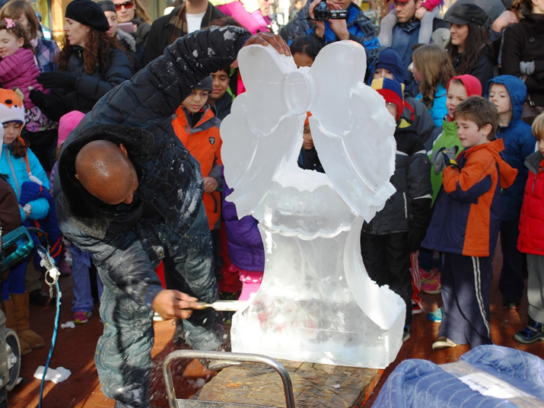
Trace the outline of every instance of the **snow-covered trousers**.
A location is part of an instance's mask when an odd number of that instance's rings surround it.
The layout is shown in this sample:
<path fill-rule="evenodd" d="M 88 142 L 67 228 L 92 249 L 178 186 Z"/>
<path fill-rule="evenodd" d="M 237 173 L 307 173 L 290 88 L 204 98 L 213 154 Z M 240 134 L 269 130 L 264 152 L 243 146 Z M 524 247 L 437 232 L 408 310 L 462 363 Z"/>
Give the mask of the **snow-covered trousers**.
<path fill-rule="evenodd" d="M 137 303 L 116 286 L 104 269 L 98 268 L 104 287 L 101 303 L 100 312 L 104 327 L 104 332 L 98 342 L 95 361 L 102 389 L 106 396 L 116 399 L 119 407 L 147 408 L 151 406 L 149 400 L 149 379 L 152 367 L 151 350 L 154 342 L 153 319 L 153 310 Z M 166 285 L 170 289 L 176 289 L 206 302 L 212 302 L 218 299 L 218 287 L 213 270 L 211 238 L 207 219 L 203 207 L 189 230 L 185 235 L 178 234 L 165 224 L 159 224 L 153 227 L 157 235 L 164 245 L 165 252 L 164 265 Z M 201 350 L 216 350 L 223 341 L 223 333 L 219 315 L 212 308 L 200 311 L 195 311 L 189 319 L 183 321 L 186 342 L 194 348 Z"/>

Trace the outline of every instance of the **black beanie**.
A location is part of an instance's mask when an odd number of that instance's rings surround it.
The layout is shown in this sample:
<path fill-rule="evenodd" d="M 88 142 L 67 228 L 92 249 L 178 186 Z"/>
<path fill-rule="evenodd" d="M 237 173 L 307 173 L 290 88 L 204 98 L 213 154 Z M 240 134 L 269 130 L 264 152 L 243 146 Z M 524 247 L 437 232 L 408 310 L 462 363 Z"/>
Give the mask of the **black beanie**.
<path fill-rule="evenodd" d="M 82 24 L 90 27 L 100 32 L 106 32 L 109 28 L 109 24 L 107 18 L 99 5 L 90 0 L 74 0 L 66 7 L 65 17 L 76 21 Z"/>
<path fill-rule="evenodd" d="M 101 8 L 104 12 L 108 11 L 116 13 L 116 11 L 115 4 L 110 0 L 101 0 L 103 1 L 98 1 L 97 3 Z"/>
<path fill-rule="evenodd" d="M 194 88 L 196 90 L 205 90 L 211 92 L 213 91 L 213 78 L 210 74 L 209 76 L 205 78 L 197 84 Z"/>

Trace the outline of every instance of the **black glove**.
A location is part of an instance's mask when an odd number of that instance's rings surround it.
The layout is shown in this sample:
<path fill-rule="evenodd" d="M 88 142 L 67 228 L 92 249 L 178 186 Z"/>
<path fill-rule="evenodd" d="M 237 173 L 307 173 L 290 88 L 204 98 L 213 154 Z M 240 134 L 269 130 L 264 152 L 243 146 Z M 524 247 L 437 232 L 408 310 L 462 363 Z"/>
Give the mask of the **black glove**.
<path fill-rule="evenodd" d="M 48 96 L 41 91 L 35 89 L 31 89 L 29 95 L 30 98 L 33 103 L 41 109 L 47 108 L 48 104 Z"/>
<path fill-rule="evenodd" d="M 42 73 L 37 77 L 37 81 L 42 84 L 44 88 L 52 89 L 53 88 L 58 88 L 71 89 L 75 88 L 75 84 L 78 76 L 74 73 L 63 71 L 57 71 L 55 72 L 46 72 Z"/>
<path fill-rule="evenodd" d="M 410 227 L 407 238 L 407 247 L 410 252 L 414 252 L 418 251 L 427 231 L 425 228 L 415 227 Z"/>

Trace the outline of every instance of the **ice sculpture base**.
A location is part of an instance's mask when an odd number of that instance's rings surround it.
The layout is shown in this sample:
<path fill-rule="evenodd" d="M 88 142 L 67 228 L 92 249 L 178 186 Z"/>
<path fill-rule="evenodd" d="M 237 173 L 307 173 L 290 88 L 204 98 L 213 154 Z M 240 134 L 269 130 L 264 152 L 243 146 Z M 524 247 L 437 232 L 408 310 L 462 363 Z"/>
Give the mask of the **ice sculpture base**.
<path fill-rule="evenodd" d="M 404 304 L 400 298 L 387 289 L 378 287 L 366 274 L 360 255 L 356 271 L 344 271 L 354 262 L 345 262 L 345 256 L 352 256 L 355 252 L 349 241 L 358 240 L 359 231 L 344 231 L 331 238 L 322 237 L 308 240 L 295 236 L 285 236 L 279 233 L 273 233 L 261 225 L 261 233 L 265 242 L 266 262 L 264 278 L 260 289 L 250 305 L 234 315 L 231 336 L 233 352 L 261 353 L 275 358 L 354 367 L 384 368 L 394 360 L 401 346 L 405 314 Z M 359 274 L 366 289 L 358 292 L 368 297 L 369 302 L 354 299 L 351 288 L 355 284 L 347 279 L 350 274 Z M 394 316 L 389 327 L 382 328 L 370 317 L 385 306 L 389 308 L 388 313 Z M 393 295 L 392 300 L 379 297 L 381 292 Z M 369 300 L 379 298 L 381 302 L 375 303 Z"/>

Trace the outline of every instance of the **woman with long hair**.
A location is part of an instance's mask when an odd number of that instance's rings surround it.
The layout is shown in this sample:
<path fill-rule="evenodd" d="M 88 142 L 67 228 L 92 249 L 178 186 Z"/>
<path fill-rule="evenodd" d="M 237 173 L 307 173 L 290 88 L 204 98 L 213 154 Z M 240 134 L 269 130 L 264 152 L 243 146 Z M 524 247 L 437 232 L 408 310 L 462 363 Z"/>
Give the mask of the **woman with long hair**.
<path fill-rule="evenodd" d="M 475 4 L 463 3 L 464 4 L 455 3 L 448 11 L 443 19 L 451 24 L 450 30 L 451 36 L 450 42 L 447 47 L 456 75 L 469 74 L 479 79 L 483 90 L 489 79 L 493 78 L 494 72 L 493 52 L 489 40 L 486 26 L 488 19 L 486 12 Z"/>
<path fill-rule="evenodd" d="M 48 117 L 58 121 L 62 115 L 74 109 L 86 113 L 90 111 L 98 100 L 110 90 L 126 80 L 131 78 L 133 74 L 131 64 L 127 55 L 116 38 L 111 37 L 106 33 L 109 29 L 109 23 L 102 10 L 97 4 L 89 0 L 75 0 L 66 7 L 63 47 L 59 57 L 59 71 L 41 74 L 37 79 L 44 87 L 52 90 L 49 96 L 37 90 L 30 91 L 30 98 Z"/>
<path fill-rule="evenodd" d="M 136 41 L 138 58 L 143 66 L 145 52 L 144 47 L 151 28 L 151 19 L 146 9 L 139 0 L 113 0 L 117 13 L 118 23 L 121 24 L 132 23 L 132 28 L 130 25 L 128 31 Z"/>
<path fill-rule="evenodd" d="M 528 96 L 536 105 L 544 107 L 544 0 L 513 0 L 512 9 L 516 11 L 521 18 L 519 23 L 512 25 L 505 29 L 502 50 L 502 59 L 501 74 L 507 74 L 523 78 L 527 89 Z"/>
<path fill-rule="evenodd" d="M 415 98 L 422 102 L 430 112 L 436 126 L 442 126 L 442 120 L 447 113 L 446 102 L 447 93 L 446 88 L 449 81 L 455 74 L 454 70 L 448 55 L 444 49 L 438 45 L 434 44 L 430 44 L 421 46 L 414 51 L 412 56 L 413 62 L 413 71 L 414 79 L 420 83 L 419 88 L 420 93 Z"/>

